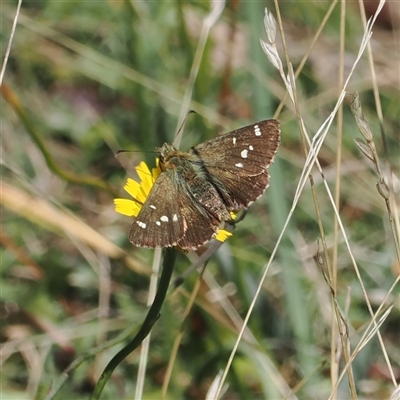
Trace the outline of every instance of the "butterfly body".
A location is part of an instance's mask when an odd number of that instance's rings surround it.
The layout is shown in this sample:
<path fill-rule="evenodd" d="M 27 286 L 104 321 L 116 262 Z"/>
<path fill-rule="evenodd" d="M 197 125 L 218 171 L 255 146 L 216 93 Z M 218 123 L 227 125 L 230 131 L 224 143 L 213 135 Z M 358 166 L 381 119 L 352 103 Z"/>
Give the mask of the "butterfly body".
<path fill-rule="evenodd" d="M 217 216 L 221 220 L 226 220 L 230 218 L 230 213 L 223 201 L 213 180 L 207 171 L 204 161 L 191 149 L 187 152 L 180 152 L 170 145 L 166 143 L 160 148 L 160 166 L 162 171 L 170 174 L 170 179 L 174 181 L 175 185 L 181 189 L 186 196 L 190 198 L 201 212 L 203 208 L 210 213 Z"/>
<path fill-rule="evenodd" d="M 184 249 L 196 249 L 211 239 L 221 222 L 230 219 L 230 212 L 245 208 L 262 195 L 269 182 L 268 167 L 272 162 L 280 141 L 279 121 L 275 120 L 265 120 L 257 123 L 214 138 L 191 148 L 188 152 L 181 152 L 166 142 L 159 150 L 161 173 L 157 179 L 130 230 L 129 239 L 134 245 L 142 247 L 163 247 L 178 246 Z"/>

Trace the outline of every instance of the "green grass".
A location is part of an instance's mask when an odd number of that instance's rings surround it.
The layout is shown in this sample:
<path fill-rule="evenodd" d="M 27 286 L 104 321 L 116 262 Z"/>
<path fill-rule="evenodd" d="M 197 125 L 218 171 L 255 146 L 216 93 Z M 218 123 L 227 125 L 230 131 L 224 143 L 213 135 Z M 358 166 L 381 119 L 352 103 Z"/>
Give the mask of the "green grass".
<path fill-rule="evenodd" d="M 317 153 L 323 175 L 305 159 L 309 151 L 304 134 L 313 137 L 333 110 L 359 50 L 364 31 L 362 18 L 355 4 L 347 6 L 345 16 L 334 2 L 280 2 L 280 12 L 269 6 L 277 21 L 281 15 L 285 47 L 278 29 L 276 44 L 286 78 L 288 59 L 296 72 L 296 97 L 291 102 L 280 72 L 271 64 L 261 49 L 259 38 L 265 39 L 263 2 L 229 3 L 209 31 L 204 25 L 210 7 L 204 2 L 23 2 L 3 80 L 1 104 L 2 210 L 1 252 L 2 362 L 1 393 L 4 399 L 45 398 L 50 387 L 63 382 L 55 399 L 87 398 L 93 393 L 96 381 L 114 355 L 133 337 L 145 319 L 154 250 L 132 248 L 127 238 L 131 220 L 114 212 L 113 198 L 124 196 L 122 188 L 127 176 L 135 178 L 134 167 L 142 160 L 154 165 L 154 147 L 173 141 L 179 122 L 189 108 L 198 112 L 186 121 L 181 146 L 184 150 L 215 135 L 263 119 L 276 117 L 281 121 L 282 143 L 271 171 L 271 184 L 264 196 L 252 205 L 230 239 L 211 257 L 201 278 L 193 272 L 179 289 L 170 291 L 151 333 L 147 362 L 137 348 L 114 371 L 100 398 L 134 399 L 143 384 L 142 399 L 199 399 L 216 392 L 219 371 L 224 371 L 225 398 L 255 399 L 312 398 L 389 398 L 399 379 L 399 222 L 398 217 L 399 137 L 399 76 L 398 32 L 382 28 L 383 17 L 374 24 L 372 52 L 365 51 L 355 69 L 346 91 L 359 92 L 363 114 L 371 127 L 374 139 L 368 143 L 360 133 L 350 108 L 351 96 L 346 96 Z M 10 1 L 1 5 L 1 49 L 4 57 L 17 7 Z M 194 260 L 194 255 L 179 254 L 175 266 L 175 277 L 184 272 Z M 386 203 L 375 186 L 379 179 L 387 182 L 389 199 Z M 359 151 L 354 138 L 363 140 L 367 154 L 376 148 L 372 162 Z M 302 193 L 296 196 L 296 188 L 307 166 Z M 140 150 L 114 158 L 117 149 Z M 73 372 L 63 381 L 62 372 L 73 362 Z M 339 225 L 326 186 L 336 201 Z M 246 330 L 238 334 L 250 309 Z M 146 372 L 138 374 L 141 357 Z M 378 336 L 372 321 L 380 324 Z M 369 341 L 362 336 L 372 331 Z M 306 131 L 299 132 L 302 120 Z M 367 59 L 373 57 L 374 70 Z M 375 320 L 370 315 L 380 310 Z"/>

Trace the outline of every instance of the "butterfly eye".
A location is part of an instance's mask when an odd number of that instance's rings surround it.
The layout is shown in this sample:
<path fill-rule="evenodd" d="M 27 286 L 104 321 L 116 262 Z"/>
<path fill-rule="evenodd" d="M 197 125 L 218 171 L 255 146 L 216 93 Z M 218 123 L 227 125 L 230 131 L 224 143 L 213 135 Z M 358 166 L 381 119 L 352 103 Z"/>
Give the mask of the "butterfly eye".
<path fill-rule="evenodd" d="M 162 172 L 163 171 L 165 170 L 164 165 L 165 167 L 165 158 L 166 160 L 165 156 L 161 155 L 160 154 L 159 161 L 159 166 Z"/>

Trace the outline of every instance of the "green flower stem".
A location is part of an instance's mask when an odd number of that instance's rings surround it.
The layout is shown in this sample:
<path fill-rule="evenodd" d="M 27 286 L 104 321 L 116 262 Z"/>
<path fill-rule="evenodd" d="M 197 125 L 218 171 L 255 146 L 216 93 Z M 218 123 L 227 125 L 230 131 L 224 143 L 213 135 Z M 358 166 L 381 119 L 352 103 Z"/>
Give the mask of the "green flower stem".
<path fill-rule="evenodd" d="M 169 286 L 173 271 L 177 253 L 175 249 L 171 248 L 164 249 L 164 256 L 162 272 L 158 289 L 155 298 L 141 327 L 135 337 L 122 349 L 117 353 L 109 363 L 100 377 L 96 384 L 94 391 L 89 400 L 98 400 L 104 387 L 115 369 L 130 353 L 136 349 L 150 332 L 154 324 L 160 316 L 160 311 L 165 299 Z"/>

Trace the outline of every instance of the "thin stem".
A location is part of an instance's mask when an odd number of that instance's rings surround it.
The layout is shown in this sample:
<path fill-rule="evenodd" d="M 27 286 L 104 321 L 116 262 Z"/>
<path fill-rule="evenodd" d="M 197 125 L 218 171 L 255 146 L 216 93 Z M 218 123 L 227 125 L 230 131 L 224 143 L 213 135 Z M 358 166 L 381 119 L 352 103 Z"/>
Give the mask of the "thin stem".
<path fill-rule="evenodd" d="M 160 316 L 160 311 L 165 299 L 168 290 L 174 267 L 177 253 L 175 249 L 171 248 L 167 248 L 164 252 L 163 268 L 157 293 L 154 300 L 142 325 L 138 332 L 132 340 L 112 358 L 97 382 L 93 393 L 90 398 L 92 400 L 98 400 L 104 387 L 115 369 L 124 359 L 140 345 L 146 336 L 150 333 L 153 326 Z"/>

